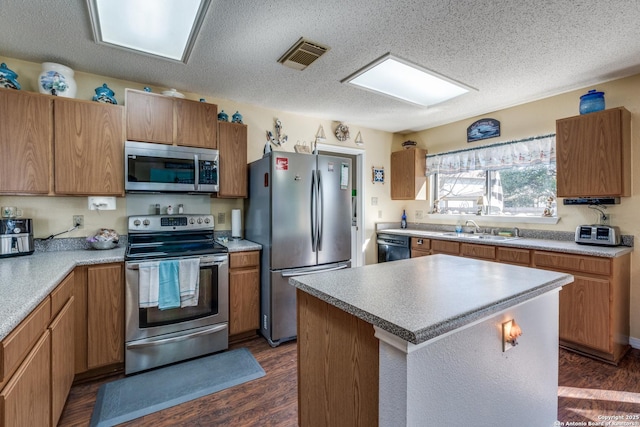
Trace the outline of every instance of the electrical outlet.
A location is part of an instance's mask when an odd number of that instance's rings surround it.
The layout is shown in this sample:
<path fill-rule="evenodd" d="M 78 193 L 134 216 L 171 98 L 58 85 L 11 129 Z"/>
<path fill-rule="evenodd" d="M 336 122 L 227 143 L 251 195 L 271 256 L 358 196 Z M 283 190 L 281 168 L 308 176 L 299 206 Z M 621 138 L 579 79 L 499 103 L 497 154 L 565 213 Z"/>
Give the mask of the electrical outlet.
<path fill-rule="evenodd" d="M 601 217 L 601 224 L 604 225 L 610 225 L 611 221 L 611 215 L 609 214 L 603 214 Z"/>
<path fill-rule="evenodd" d="M 74 215 L 73 218 L 73 226 L 75 226 L 79 229 L 82 229 L 84 226 L 84 216 L 82 215 Z"/>
<path fill-rule="evenodd" d="M 418 220 L 422 220 L 423 218 L 423 210 L 416 210 L 415 213 L 415 219 Z"/>
<path fill-rule="evenodd" d="M 218 224 L 224 224 L 225 222 L 225 214 L 224 212 L 220 212 L 219 214 L 218 212 Z"/>
<path fill-rule="evenodd" d="M 373 206 L 377 206 L 378 204 L 378 198 L 376 197 L 371 197 L 371 205 Z"/>

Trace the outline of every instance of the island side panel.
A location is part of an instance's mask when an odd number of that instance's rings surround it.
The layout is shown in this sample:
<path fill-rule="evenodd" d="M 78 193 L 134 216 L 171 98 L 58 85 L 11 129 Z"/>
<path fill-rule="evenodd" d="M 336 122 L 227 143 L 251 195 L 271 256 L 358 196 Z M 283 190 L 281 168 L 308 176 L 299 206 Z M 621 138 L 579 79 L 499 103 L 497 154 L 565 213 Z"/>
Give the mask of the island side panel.
<path fill-rule="evenodd" d="M 517 425 L 545 426 L 552 427 L 557 418 L 558 356 L 558 290 L 554 290 L 456 332 L 409 349 L 408 354 L 384 342 L 380 342 L 380 426 L 404 425 L 414 427 L 425 425 L 444 426 L 452 425 L 506 427 Z M 515 318 L 523 332 L 516 346 L 506 352 L 502 351 L 501 323 Z"/>
<path fill-rule="evenodd" d="M 374 336 L 374 330 L 372 325 L 300 290 L 296 290 L 297 295 L 298 397 L 299 426 L 330 426 L 341 425 L 369 427 L 378 425 L 379 355 L 379 341 Z"/>

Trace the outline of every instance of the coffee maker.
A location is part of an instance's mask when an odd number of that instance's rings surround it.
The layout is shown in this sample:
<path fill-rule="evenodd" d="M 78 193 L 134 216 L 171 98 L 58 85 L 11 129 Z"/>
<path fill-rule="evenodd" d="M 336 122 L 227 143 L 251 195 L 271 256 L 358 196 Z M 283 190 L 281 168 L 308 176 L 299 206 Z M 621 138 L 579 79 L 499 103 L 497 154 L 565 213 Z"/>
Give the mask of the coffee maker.
<path fill-rule="evenodd" d="M 33 254 L 34 250 L 32 219 L 24 218 L 2 218 L 0 221 L 0 258 L 7 257 Z"/>

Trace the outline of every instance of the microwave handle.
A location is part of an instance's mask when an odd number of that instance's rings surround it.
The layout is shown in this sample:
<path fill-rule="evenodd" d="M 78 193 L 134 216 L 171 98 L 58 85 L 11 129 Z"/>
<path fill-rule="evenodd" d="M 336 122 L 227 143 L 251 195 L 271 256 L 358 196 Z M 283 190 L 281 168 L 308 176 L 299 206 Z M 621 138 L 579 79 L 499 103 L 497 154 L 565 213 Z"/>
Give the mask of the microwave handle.
<path fill-rule="evenodd" d="M 199 187 L 199 178 L 200 174 L 199 169 L 200 164 L 199 163 L 199 159 L 198 154 L 194 154 L 194 160 L 195 164 L 194 171 L 195 176 L 194 179 L 194 190 L 197 191 Z"/>

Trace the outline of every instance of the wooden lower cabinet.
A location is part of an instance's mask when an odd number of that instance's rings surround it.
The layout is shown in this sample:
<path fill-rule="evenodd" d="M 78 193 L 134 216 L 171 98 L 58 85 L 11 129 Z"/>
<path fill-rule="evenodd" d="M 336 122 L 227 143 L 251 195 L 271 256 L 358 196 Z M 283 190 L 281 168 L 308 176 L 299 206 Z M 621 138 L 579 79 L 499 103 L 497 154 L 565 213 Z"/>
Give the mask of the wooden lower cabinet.
<path fill-rule="evenodd" d="M 61 415 L 68 395 L 74 379 L 75 370 L 74 357 L 74 348 L 75 344 L 74 335 L 75 320 L 74 311 L 74 297 L 72 296 L 52 322 L 49 327 L 51 335 L 51 425 L 56 426 Z"/>
<path fill-rule="evenodd" d="M 4 427 L 51 426 L 50 388 L 51 384 L 50 334 L 49 330 L 45 330 L 10 380 L 0 393 L 0 421 Z"/>
<path fill-rule="evenodd" d="M 560 344 L 564 347 L 612 363 L 617 364 L 629 348 L 629 307 L 630 275 L 630 254 L 614 258 L 605 258 L 589 256 L 564 254 L 540 251 L 533 251 L 534 267 L 569 273 L 574 275 L 574 282 L 563 287 L 560 293 Z"/>
<path fill-rule="evenodd" d="M 496 247 L 491 245 L 482 245 L 476 244 L 462 243 L 460 246 L 460 255 L 467 257 L 493 261 L 495 259 Z"/>
<path fill-rule="evenodd" d="M 298 335 L 297 341 L 298 357 L 298 425 L 302 427 L 310 426 L 358 426 L 369 427 L 378 425 L 379 403 L 379 341 L 374 335 L 374 328 L 368 323 L 300 290 L 296 290 Z"/>
<path fill-rule="evenodd" d="M 496 247 L 496 261 L 503 263 L 506 263 L 524 266 L 531 266 L 531 251 L 527 249 L 510 248 L 502 247 Z"/>
<path fill-rule="evenodd" d="M 76 379 L 86 379 L 107 372 L 122 370 L 124 366 L 124 275 L 123 263 L 104 264 L 75 267 L 75 313 L 76 317 L 75 328 L 76 339 L 75 344 L 75 369 Z"/>
<path fill-rule="evenodd" d="M 432 240 L 431 245 L 431 253 L 434 254 L 442 253 L 443 254 L 455 255 L 459 255 L 460 251 L 460 243 L 456 242 L 440 240 Z"/>
<path fill-rule="evenodd" d="M 255 335 L 260 326 L 260 257 L 260 251 L 230 253 L 229 286 L 229 333 L 231 341 Z"/>
<path fill-rule="evenodd" d="M 93 369 L 114 364 L 124 363 L 124 303 L 123 268 L 122 263 L 115 263 L 89 267 L 87 273 L 87 369 Z"/>
<path fill-rule="evenodd" d="M 423 256 L 427 256 L 431 254 L 431 240 L 423 238 L 415 237 L 411 237 L 411 258 L 419 257 Z"/>

